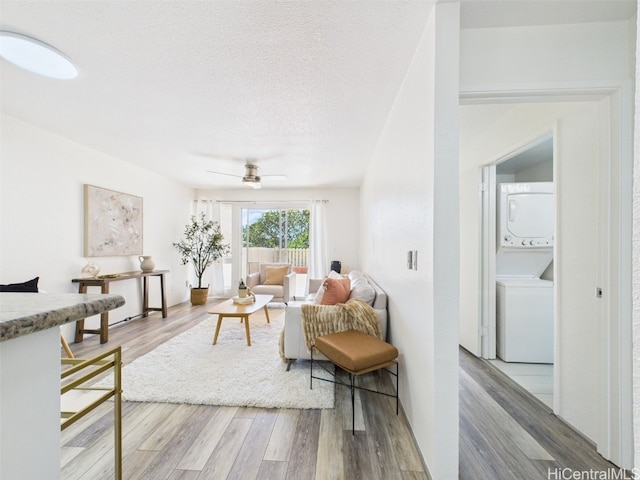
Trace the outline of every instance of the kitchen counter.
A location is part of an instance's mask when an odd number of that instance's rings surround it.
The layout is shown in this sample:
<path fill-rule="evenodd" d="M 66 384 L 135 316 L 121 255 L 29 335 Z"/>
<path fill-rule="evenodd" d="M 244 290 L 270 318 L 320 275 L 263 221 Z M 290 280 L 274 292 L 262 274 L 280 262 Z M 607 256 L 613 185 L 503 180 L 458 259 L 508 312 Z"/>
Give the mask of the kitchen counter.
<path fill-rule="evenodd" d="M 0 443 L 1 447 L 0 478 L 28 480 L 57 479 L 60 475 L 60 399 L 61 347 L 59 326 L 71 322 L 117 308 L 126 302 L 121 295 L 87 294 L 10 293 L 0 293 Z"/>
<path fill-rule="evenodd" d="M 13 293 L 0 293 L 0 342 L 30 334 L 55 327 L 120 307 L 126 302 L 121 295 L 83 294 Z"/>

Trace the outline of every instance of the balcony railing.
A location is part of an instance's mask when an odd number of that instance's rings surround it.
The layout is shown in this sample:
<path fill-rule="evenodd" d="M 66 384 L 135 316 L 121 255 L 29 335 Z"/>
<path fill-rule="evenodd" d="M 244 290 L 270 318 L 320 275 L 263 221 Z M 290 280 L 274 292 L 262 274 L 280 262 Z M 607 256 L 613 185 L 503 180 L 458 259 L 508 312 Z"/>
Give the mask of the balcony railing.
<path fill-rule="evenodd" d="M 308 268 L 309 252 L 308 248 L 303 249 L 299 248 L 291 249 L 264 248 L 256 247 L 251 247 L 244 251 L 248 254 L 249 273 L 257 272 L 261 263 L 277 263 L 275 262 L 291 263 L 294 269 L 298 273 L 306 273 Z"/>

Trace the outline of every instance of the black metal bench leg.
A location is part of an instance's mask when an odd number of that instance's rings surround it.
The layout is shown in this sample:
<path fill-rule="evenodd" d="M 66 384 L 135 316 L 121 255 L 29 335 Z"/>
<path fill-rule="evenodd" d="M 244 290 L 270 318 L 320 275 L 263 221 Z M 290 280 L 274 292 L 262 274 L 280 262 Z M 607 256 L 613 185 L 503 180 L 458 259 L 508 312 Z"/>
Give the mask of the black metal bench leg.
<path fill-rule="evenodd" d="M 355 400 L 354 375 L 350 373 L 349 376 L 350 376 L 351 392 L 352 414 L 352 435 L 355 435 Z"/>
<path fill-rule="evenodd" d="M 396 413 L 398 416 L 399 412 L 399 362 L 397 362 L 396 365 Z"/>

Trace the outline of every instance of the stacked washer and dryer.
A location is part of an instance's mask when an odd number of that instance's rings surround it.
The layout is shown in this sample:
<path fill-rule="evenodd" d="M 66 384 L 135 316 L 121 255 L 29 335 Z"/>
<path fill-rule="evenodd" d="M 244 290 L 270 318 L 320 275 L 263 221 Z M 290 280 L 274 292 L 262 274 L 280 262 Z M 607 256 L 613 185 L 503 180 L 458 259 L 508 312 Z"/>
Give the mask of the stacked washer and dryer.
<path fill-rule="evenodd" d="M 498 232 L 496 262 L 496 310 L 497 356 L 506 362 L 541 363 L 553 363 L 554 299 L 553 281 L 540 278 L 553 259 L 554 229 L 554 195 L 552 182 L 535 182 L 531 183 L 503 183 L 499 185 L 498 212 Z"/>

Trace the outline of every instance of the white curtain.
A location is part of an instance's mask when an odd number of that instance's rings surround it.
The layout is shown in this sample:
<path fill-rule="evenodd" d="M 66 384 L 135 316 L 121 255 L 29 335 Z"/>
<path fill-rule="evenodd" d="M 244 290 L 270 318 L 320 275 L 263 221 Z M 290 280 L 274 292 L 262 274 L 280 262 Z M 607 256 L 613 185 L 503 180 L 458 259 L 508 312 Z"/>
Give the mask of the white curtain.
<path fill-rule="evenodd" d="M 222 260 L 222 259 L 213 263 L 205 272 L 203 276 L 203 287 L 209 285 L 209 297 L 226 297 L 225 290 Z M 220 210 L 218 202 L 205 200 L 198 200 L 194 202 L 194 214 L 198 217 L 204 212 L 206 218 L 216 222 L 220 222 Z"/>
<path fill-rule="evenodd" d="M 326 225 L 326 200 L 314 200 L 311 202 L 309 234 L 310 240 L 309 278 L 323 278 L 329 271 L 326 235 L 327 230 Z"/>

